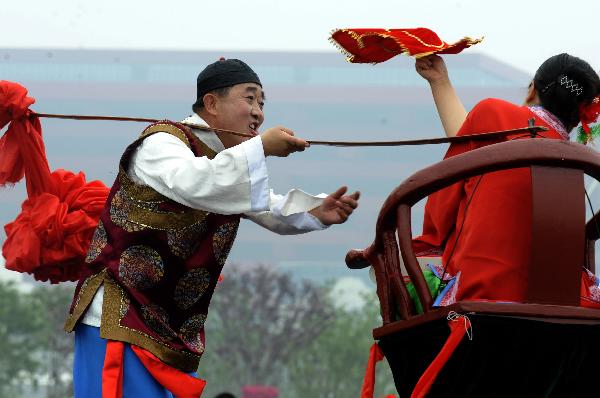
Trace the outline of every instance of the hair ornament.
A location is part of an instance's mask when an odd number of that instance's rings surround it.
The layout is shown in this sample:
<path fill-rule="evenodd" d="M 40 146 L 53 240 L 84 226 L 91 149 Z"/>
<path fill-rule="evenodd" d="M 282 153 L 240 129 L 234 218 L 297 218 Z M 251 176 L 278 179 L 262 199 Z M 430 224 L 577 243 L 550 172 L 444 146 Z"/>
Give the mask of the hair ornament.
<path fill-rule="evenodd" d="M 583 87 L 582 87 L 572 79 L 565 75 L 561 75 L 559 79 L 559 84 L 567 89 L 576 96 L 583 94 Z"/>

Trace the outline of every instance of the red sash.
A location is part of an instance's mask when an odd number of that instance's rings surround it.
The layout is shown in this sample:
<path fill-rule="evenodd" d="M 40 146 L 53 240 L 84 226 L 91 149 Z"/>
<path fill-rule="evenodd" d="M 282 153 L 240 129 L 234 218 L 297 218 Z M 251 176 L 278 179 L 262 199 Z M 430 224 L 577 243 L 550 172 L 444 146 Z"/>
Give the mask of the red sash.
<path fill-rule="evenodd" d="M 133 345 L 130 345 L 133 351 L 144 366 L 157 381 L 177 398 L 199 398 L 206 384 L 206 381 L 196 378 L 165 364 L 153 354 L 148 351 Z M 119 341 L 108 340 L 104 365 L 102 376 L 102 398 L 122 398 L 123 372 L 123 365 L 124 343 Z"/>

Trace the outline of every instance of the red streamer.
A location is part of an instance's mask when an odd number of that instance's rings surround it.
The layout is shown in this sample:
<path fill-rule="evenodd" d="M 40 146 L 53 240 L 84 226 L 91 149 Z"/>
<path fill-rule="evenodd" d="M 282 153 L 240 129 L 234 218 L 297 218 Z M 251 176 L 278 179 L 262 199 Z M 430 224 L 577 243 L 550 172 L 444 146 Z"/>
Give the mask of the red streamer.
<path fill-rule="evenodd" d="M 383 353 L 381 349 L 377 343 L 374 343 L 371 347 L 369 357 L 361 390 L 360 398 L 373 398 L 375 391 L 376 371 L 376 367 L 377 363 L 381 361 L 385 358 Z M 384 398 L 395 398 L 395 396 L 390 394 Z"/>
<path fill-rule="evenodd" d="M 422 398 L 426 397 L 437 377 L 439 373 L 452 355 L 459 344 L 462 340 L 467 331 L 470 326 L 470 322 L 466 316 L 462 315 L 456 319 L 448 321 L 451 332 L 443 347 L 436 357 L 425 371 L 417 383 L 411 395 L 411 398 Z"/>

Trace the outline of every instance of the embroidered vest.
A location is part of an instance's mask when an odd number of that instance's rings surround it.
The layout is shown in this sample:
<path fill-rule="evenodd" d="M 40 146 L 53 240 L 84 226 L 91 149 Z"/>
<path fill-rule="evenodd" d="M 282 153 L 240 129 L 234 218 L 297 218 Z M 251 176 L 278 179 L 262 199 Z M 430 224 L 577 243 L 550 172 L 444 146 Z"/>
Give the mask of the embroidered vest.
<path fill-rule="evenodd" d="M 136 345 L 149 351 L 171 366 L 187 372 L 196 371 L 204 346 L 204 324 L 212 294 L 237 232 L 240 215 L 220 215 L 190 208 L 169 199 L 147 186 L 136 184 L 128 177 L 127 172 L 132 153 L 146 137 L 157 132 L 167 132 L 182 140 L 196 156 L 214 157 L 216 153 L 206 146 L 185 126 L 170 122 L 162 122 L 149 126 L 136 141 L 125 150 L 120 162 L 119 173 L 109 195 L 87 255 L 88 270 L 78 284 L 65 329 L 71 332 L 87 309 L 100 285 L 104 284 L 104 295 L 100 333 L 103 338 L 122 341 Z"/>

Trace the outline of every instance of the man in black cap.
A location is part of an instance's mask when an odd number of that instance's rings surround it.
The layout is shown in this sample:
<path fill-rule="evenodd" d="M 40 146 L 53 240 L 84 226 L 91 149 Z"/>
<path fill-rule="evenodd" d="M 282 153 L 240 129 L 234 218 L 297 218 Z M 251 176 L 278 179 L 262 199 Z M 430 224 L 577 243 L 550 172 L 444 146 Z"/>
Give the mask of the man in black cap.
<path fill-rule="evenodd" d="M 74 382 L 75 397 L 100 397 L 108 391 L 122 392 L 124 396 L 169 397 L 167 389 L 177 396 L 199 396 L 205 382 L 187 374 L 195 371 L 204 349 L 204 326 L 211 297 L 236 235 L 240 217 L 247 218 L 279 234 L 295 234 L 324 229 L 329 225 L 343 223 L 358 205 L 359 192 L 345 196 L 346 186 L 329 195 L 312 196 L 294 188 L 284 196 L 274 194 L 269 188 L 265 156 L 285 156 L 308 147 L 308 142 L 294 136 L 292 131 L 283 127 L 270 128 L 259 136 L 258 131 L 263 121 L 264 94 L 260 80 L 251 68 L 241 60 L 218 60 L 199 73 L 197 84 L 197 100 L 193 106 L 194 114 L 180 123 L 164 121 L 148 126 L 139 138 L 126 149 L 120 161 L 119 173 L 109 195 L 87 255 L 88 271 L 80 280 L 65 328 L 69 331 L 76 330 Z M 240 132 L 247 136 L 201 130 L 199 126 Z"/>

